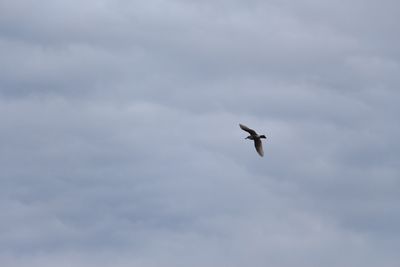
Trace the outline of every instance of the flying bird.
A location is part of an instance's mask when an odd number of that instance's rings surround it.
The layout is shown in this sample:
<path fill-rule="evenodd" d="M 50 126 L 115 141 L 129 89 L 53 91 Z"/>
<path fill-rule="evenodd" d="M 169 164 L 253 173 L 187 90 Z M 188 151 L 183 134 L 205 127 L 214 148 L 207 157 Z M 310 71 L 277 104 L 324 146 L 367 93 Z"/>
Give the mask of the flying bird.
<path fill-rule="evenodd" d="M 267 139 L 265 135 L 258 135 L 255 130 L 251 129 L 244 125 L 240 124 L 239 123 L 240 128 L 245 131 L 249 133 L 250 135 L 245 138 L 246 139 L 254 140 L 255 149 L 262 158 L 264 155 L 261 138 Z"/>

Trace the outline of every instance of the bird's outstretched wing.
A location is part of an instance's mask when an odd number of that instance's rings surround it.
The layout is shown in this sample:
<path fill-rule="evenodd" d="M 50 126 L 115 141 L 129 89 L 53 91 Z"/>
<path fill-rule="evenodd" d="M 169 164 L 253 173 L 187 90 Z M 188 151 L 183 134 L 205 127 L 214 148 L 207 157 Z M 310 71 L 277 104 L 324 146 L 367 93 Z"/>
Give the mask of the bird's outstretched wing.
<path fill-rule="evenodd" d="M 261 139 L 258 138 L 254 140 L 254 142 L 256 150 L 261 157 L 265 156 L 264 155 L 263 146 L 262 148 L 262 143 Z"/>
<path fill-rule="evenodd" d="M 244 125 L 240 124 L 239 123 L 240 128 L 245 131 L 247 132 L 251 135 L 257 135 L 257 133 L 252 129 L 251 129 Z"/>

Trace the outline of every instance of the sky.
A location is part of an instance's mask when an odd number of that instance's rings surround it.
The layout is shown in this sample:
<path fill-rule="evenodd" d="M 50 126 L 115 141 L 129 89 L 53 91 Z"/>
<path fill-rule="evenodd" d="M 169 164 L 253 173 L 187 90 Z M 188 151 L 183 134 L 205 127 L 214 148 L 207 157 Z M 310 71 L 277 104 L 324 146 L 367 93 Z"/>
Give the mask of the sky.
<path fill-rule="evenodd" d="M 197 1 L 169 0 L 128 1 L 124 0 L 24 0 L 20 1 L 0 0 L 0 7 L 0 264 L 9 267 L 84 267 L 205 267 L 240 267 L 244 266 L 299 267 L 319 266 L 330 267 L 396 267 L 399 261 L 400 226 L 400 122 L 400 61 L 399 2 L 388 0 L 298 0 Z M 264 145 L 265 156 L 260 158 L 238 123 L 244 124 L 267 136 Z"/>

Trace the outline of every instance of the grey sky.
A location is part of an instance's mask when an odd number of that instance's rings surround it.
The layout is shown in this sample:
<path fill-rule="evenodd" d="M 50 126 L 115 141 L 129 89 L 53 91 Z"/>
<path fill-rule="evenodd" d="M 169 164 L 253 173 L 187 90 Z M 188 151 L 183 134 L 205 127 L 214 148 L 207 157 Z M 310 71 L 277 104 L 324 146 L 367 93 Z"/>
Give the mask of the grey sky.
<path fill-rule="evenodd" d="M 21 1 L 1 0 L 0 5 L 0 206 L 0 264 L 8 267 L 31 266 L 127 266 L 150 267 L 203 266 L 346 267 L 393 267 L 398 265 L 400 240 L 400 172 L 399 164 L 400 107 L 399 2 L 390 0 L 340 1 L 323 0 L 281 1 L 182 1 L 66 0 Z M 267 135 L 264 159 L 257 155 L 237 123 L 243 123 Z"/>

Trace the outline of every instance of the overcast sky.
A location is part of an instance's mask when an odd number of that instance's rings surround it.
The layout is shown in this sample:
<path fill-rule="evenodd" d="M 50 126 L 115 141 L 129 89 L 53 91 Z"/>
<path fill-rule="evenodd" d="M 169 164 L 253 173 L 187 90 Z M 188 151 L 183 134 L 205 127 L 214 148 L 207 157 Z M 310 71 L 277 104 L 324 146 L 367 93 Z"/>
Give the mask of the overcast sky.
<path fill-rule="evenodd" d="M 355 267 L 397 267 L 400 260 L 400 141 L 399 105 L 400 99 L 400 2 L 393 0 L 302 0 L 298 1 L 280 0 L 209 0 L 199 1 L 165 0 L 132 1 L 122 0 L 0 0 L 0 264 L 9 267 L 106 267 L 266 267 Z M 242 123 L 268 136 L 264 146 L 265 156 L 260 158 L 238 123 Z"/>

